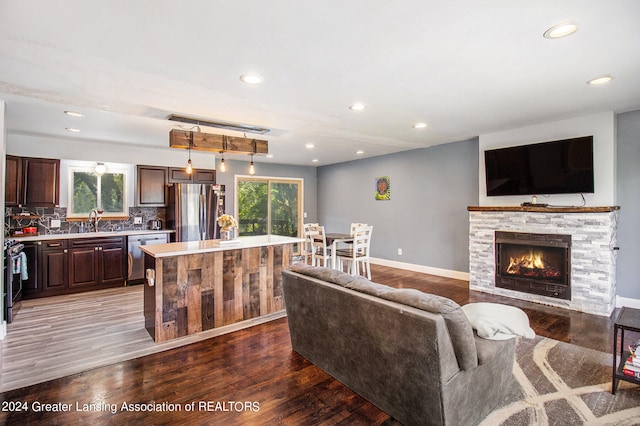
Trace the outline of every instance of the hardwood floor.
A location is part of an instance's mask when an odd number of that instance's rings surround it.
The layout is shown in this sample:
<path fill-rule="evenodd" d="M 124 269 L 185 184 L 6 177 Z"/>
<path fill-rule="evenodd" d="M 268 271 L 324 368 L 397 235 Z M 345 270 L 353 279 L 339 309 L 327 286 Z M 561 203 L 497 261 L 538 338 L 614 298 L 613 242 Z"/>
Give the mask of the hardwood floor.
<path fill-rule="evenodd" d="M 394 420 L 291 350 L 286 318 L 280 318 L 264 324 L 153 354 L 92 369 L 43 383 L 2 393 L 4 403 L 20 401 L 28 403 L 29 412 L 0 411 L 0 421 L 7 424 L 245 424 L 395 424 Z M 525 310 L 536 333 L 547 337 L 610 353 L 612 346 L 612 319 L 469 291 L 467 282 L 372 265 L 373 280 L 396 287 L 411 287 L 449 297 L 460 304 L 483 301 L 513 304 Z M 66 355 L 71 363 L 88 348 L 95 345 L 94 355 L 128 351 L 128 344 L 117 339 L 101 346 L 95 342 L 73 346 Z M 128 411 L 123 409 L 122 404 L 160 404 L 155 411 Z M 131 290 L 124 289 L 121 304 L 134 298 L 135 287 Z M 41 411 L 34 411 L 38 403 L 58 404 Z M 36 343 L 31 348 L 34 353 L 42 352 L 46 345 Z M 137 314 L 124 311 L 119 314 L 123 321 Z M 53 408 L 64 409 L 63 404 L 72 404 L 70 411 L 52 412 Z M 124 340 L 136 333 L 122 332 L 120 337 Z M 20 370 L 38 367 L 28 362 Z M 100 335 L 94 335 L 94 341 L 101 341 Z M 89 321 L 85 318 L 76 322 Z"/>

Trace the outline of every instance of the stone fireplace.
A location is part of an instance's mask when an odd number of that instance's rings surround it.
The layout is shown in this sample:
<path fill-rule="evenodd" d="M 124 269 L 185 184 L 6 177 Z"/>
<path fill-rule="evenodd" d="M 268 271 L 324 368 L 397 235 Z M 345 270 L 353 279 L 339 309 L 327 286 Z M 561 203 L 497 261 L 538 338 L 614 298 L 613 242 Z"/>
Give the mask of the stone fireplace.
<path fill-rule="evenodd" d="M 572 208 L 533 207 L 469 207 L 469 247 L 470 252 L 469 265 L 470 289 L 541 303 L 594 314 L 609 316 L 615 308 L 616 288 L 616 230 L 618 207 Z"/>
<path fill-rule="evenodd" d="M 562 234 L 517 233 L 513 232 L 495 231 L 495 268 L 496 274 L 495 287 L 503 288 L 567 300 L 571 300 L 570 273 L 570 258 L 571 236 Z"/>

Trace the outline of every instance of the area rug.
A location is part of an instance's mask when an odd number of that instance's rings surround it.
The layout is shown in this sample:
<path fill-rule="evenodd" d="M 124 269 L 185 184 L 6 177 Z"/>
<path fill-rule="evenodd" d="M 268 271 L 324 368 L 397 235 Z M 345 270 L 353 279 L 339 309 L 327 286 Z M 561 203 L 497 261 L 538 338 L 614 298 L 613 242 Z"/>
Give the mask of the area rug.
<path fill-rule="evenodd" d="M 501 407 L 484 419 L 481 425 L 485 426 L 508 425 L 640 425 L 640 386 L 620 381 L 615 396 L 611 394 L 612 374 L 612 354 L 601 352 L 538 336 L 533 340 L 522 339 L 518 343 L 514 368 L 514 380 Z"/>

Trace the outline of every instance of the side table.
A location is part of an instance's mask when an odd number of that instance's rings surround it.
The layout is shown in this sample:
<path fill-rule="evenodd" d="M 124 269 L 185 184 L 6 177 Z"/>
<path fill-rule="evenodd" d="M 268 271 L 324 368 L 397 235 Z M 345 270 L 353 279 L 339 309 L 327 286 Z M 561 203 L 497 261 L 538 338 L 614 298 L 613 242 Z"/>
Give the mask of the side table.
<path fill-rule="evenodd" d="M 640 378 L 636 378 L 623 374 L 623 368 L 626 361 L 630 354 L 629 350 L 625 350 L 624 341 L 625 331 L 629 331 L 640 332 L 640 309 L 636 309 L 628 307 L 622 307 L 620 312 L 614 324 L 613 355 L 612 380 L 612 394 L 615 394 L 619 381 L 622 380 L 640 385 Z M 616 355 L 618 351 L 618 332 L 621 331 L 621 336 L 619 348 L 619 362 L 617 362 Z"/>

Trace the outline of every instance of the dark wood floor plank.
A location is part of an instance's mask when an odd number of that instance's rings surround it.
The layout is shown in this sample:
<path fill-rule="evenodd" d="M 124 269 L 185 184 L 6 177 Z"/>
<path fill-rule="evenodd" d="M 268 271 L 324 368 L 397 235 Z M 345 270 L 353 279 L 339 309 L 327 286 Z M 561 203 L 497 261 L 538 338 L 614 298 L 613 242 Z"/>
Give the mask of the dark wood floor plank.
<path fill-rule="evenodd" d="M 393 425 L 397 423 L 383 412 L 310 363 L 291 349 L 286 317 L 246 329 L 178 348 L 107 366 L 2 394 L 3 400 L 48 403 L 74 403 L 73 412 L 0 412 L 0 422 L 4 424 L 259 424 Z M 612 345 L 612 319 L 469 291 L 467 282 L 372 265 L 373 280 L 396 287 L 414 288 L 448 297 L 461 304 L 484 301 L 510 304 L 523 308 L 537 334 L 610 353 Z M 121 409 L 122 403 L 146 403 L 153 402 L 177 404 L 183 411 L 163 412 L 128 412 Z M 117 404 L 117 413 L 103 412 L 75 412 L 76 401 L 80 405 L 92 403 Z M 232 410 L 231 400 L 250 408 L 240 411 Z M 197 410 L 187 413 L 186 407 L 194 403 Z M 206 407 L 227 409 L 222 411 L 207 411 Z"/>

